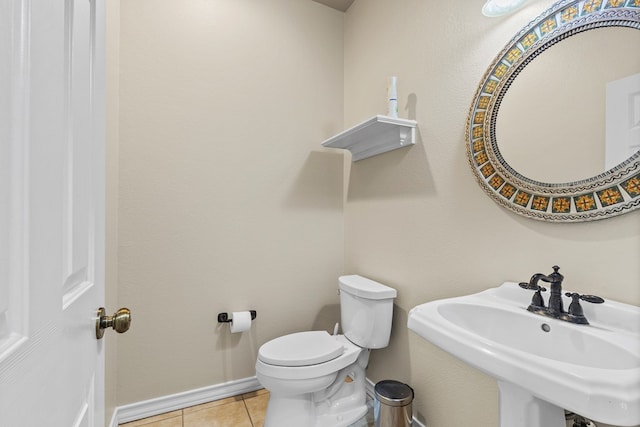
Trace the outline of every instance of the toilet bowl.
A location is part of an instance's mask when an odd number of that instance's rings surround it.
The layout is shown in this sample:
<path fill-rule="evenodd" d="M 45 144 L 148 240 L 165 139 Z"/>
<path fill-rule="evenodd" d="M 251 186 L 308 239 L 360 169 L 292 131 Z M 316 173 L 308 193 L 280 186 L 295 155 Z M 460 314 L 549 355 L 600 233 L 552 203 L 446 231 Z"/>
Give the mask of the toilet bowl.
<path fill-rule="evenodd" d="M 259 381 L 270 393 L 264 427 L 345 427 L 354 423 L 367 413 L 365 371 L 369 359 L 370 349 L 386 347 L 389 341 L 393 303 L 396 293 L 394 289 L 360 276 L 340 276 L 339 284 L 343 335 L 331 335 L 324 331 L 299 332 L 279 337 L 264 344 L 260 347 L 256 364 L 256 374 Z"/>

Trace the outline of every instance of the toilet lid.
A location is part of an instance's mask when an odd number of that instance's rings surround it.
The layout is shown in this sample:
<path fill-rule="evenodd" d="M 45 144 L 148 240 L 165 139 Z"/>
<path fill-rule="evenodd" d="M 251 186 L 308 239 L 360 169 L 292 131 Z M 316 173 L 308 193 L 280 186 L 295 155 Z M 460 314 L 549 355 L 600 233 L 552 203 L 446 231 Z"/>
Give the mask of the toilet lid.
<path fill-rule="evenodd" d="M 262 345 L 259 350 L 259 358 L 264 362 L 272 365 L 293 367 L 298 366 L 305 366 L 323 363 L 336 358 L 342 354 L 344 349 L 341 343 L 325 331 L 312 331 L 289 334 L 272 340 Z"/>

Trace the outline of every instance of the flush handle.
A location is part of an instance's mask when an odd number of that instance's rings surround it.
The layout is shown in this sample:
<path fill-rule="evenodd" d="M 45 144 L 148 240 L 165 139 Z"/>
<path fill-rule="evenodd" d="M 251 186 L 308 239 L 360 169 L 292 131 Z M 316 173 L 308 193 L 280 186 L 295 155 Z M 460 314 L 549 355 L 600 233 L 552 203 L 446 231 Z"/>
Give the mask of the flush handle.
<path fill-rule="evenodd" d="M 98 308 L 96 324 L 96 337 L 98 340 L 102 338 L 104 334 L 104 329 L 111 327 L 118 333 L 123 333 L 129 330 L 131 322 L 131 311 L 127 308 L 121 308 L 111 316 L 106 315 L 106 311 L 104 307 Z"/>

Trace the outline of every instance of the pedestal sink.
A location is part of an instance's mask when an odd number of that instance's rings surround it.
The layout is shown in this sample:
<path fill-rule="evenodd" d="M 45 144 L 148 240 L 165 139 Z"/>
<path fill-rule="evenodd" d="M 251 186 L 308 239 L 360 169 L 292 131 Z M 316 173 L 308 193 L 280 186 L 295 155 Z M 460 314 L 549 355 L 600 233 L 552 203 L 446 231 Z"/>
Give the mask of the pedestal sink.
<path fill-rule="evenodd" d="M 578 325 L 537 315 L 526 310 L 531 300 L 531 294 L 519 288 L 517 283 L 506 282 L 500 286 L 476 294 L 430 302 L 415 307 L 409 312 L 408 327 L 420 336 L 476 368 L 496 378 L 500 393 L 500 427 L 565 427 L 564 408 L 595 421 L 620 426 L 635 426 L 640 424 L 640 307 L 611 301 L 596 305 L 586 304 L 583 310 L 591 325 Z M 570 302 L 568 298 L 564 302 L 566 307 Z"/>

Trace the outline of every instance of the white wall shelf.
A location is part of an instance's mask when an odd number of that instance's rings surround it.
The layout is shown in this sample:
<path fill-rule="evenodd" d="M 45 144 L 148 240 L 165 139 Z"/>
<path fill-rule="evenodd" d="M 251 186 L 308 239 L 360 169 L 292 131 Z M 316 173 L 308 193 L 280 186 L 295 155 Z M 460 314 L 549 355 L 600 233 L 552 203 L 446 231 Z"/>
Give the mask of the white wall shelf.
<path fill-rule="evenodd" d="M 352 161 L 356 161 L 397 149 L 409 146 L 415 144 L 415 130 L 418 122 L 412 120 L 396 118 L 381 115 L 377 115 L 369 119 L 326 140 L 321 144 L 325 147 L 330 147 L 351 150 L 352 156 Z"/>

